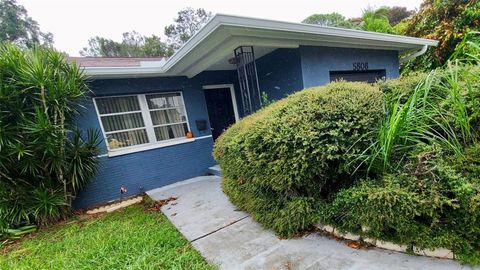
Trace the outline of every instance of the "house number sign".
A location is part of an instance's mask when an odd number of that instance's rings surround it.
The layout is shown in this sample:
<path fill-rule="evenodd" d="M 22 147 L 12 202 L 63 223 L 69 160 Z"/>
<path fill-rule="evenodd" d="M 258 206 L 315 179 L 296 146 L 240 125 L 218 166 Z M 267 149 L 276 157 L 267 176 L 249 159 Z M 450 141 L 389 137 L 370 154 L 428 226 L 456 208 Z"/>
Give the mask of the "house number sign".
<path fill-rule="evenodd" d="M 369 69 L 368 66 L 368 62 L 354 62 L 353 65 L 353 70 L 356 71 L 364 71 Z"/>

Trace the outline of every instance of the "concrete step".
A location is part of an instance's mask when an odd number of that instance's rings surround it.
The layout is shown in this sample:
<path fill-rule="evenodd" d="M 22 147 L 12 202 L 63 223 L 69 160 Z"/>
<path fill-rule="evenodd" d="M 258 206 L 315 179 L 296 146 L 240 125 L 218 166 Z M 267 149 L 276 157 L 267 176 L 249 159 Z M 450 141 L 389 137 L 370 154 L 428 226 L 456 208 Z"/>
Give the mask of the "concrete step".
<path fill-rule="evenodd" d="M 207 171 L 207 175 L 208 174 L 219 176 L 222 176 L 221 171 L 221 167 L 220 169 L 219 165 L 214 165 L 216 166 L 209 167 Z"/>

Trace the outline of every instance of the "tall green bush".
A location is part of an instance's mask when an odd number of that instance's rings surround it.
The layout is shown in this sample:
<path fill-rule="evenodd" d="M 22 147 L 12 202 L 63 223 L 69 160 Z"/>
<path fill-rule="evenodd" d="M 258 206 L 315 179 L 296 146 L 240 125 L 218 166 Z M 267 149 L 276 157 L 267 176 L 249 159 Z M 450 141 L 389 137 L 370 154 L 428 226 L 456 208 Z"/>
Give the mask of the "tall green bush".
<path fill-rule="evenodd" d="M 78 67 L 67 62 L 63 54 L 49 48 L 37 48 L 30 50 L 24 50 L 10 44 L 0 45 L 0 234 L 9 228 L 32 224 L 43 224 L 60 218 L 65 215 L 76 192 L 86 184 L 96 171 L 97 163 L 95 158 L 97 154 L 98 134 L 92 131 L 84 133 L 76 129 L 73 123 L 80 110 L 82 100 L 89 91 L 86 82 L 86 77 Z"/>
<path fill-rule="evenodd" d="M 375 128 L 384 112 L 384 96 L 376 87 L 362 83 L 339 82 L 325 86 L 304 90 L 279 101 L 244 119 L 227 130 L 217 141 L 214 148 L 214 155 L 221 167 L 225 179 L 224 190 L 239 207 L 253 213 L 253 217 L 282 235 L 289 235 L 313 223 L 312 214 L 316 211 L 314 205 L 316 201 L 326 199 L 335 191 L 346 186 L 350 186 L 355 179 L 350 173 L 358 169 L 351 163 L 372 142 L 368 134 Z"/>
<path fill-rule="evenodd" d="M 290 236 L 316 222 L 333 225 L 341 231 L 357 233 L 370 238 L 376 238 L 406 245 L 411 252 L 414 246 L 425 249 L 446 248 L 453 250 L 456 258 L 469 264 L 480 264 L 480 111 L 480 67 L 453 60 L 445 68 L 426 73 L 418 73 L 372 85 L 342 82 L 305 90 L 278 101 L 234 125 L 219 138 L 214 149 L 214 155 L 222 168 L 224 176 L 223 188 L 233 203 L 251 214 L 253 218 L 282 236 Z"/>
<path fill-rule="evenodd" d="M 480 263 L 480 181 L 478 172 L 480 168 L 478 159 L 480 154 L 478 143 L 466 148 L 469 155 L 462 158 L 457 157 L 453 153 L 445 152 L 440 145 L 419 145 L 417 150 L 413 152 L 401 169 L 393 173 L 388 173 L 376 179 L 368 179 L 353 187 L 343 190 L 336 194 L 334 199 L 319 217 L 322 222 L 334 225 L 341 230 L 356 232 L 370 238 L 382 239 L 425 249 L 446 248 L 453 250 L 458 258 L 463 261 L 476 264 Z M 361 227 L 369 229 L 363 231 Z"/>

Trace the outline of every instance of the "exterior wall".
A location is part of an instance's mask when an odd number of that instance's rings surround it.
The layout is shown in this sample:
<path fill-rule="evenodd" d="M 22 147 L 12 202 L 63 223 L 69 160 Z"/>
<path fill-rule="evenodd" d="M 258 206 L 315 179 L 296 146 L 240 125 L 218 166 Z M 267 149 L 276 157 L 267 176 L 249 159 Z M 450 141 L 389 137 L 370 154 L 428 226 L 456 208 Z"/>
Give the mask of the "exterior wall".
<path fill-rule="evenodd" d="M 300 51 L 297 49 L 278 49 L 256 60 L 258 78 L 259 82 L 260 92 L 265 92 L 270 100 L 278 100 L 296 91 L 303 89 L 303 81 L 300 57 Z"/>
<path fill-rule="evenodd" d="M 368 62 L 369 69 L 385 69 L 387 79 L 397 78 L 399 75 L 399 63 L 397 51 L 381 50 L 363 49 L 328 47 L 319 47 L 303 46 L 299 48 L 301 57 L 301 63 L 303 79 L 303 86 L 306 88 L 326 84 L 330 82 L 329 71 L 345 71 L 352 70 L 352 66 L 353 62 Z"/>
<path fill-rule="evenodd" d="M 75 207 L 85 207 L 95 204 L 117 199 L 121 196 L 119 190 L 121 185 L 127 186 L 128 193 L 124 196 L 131 196 L 155 188 L 193 177 L 203 175 L 209 167 L 215 164 L 211 154 L 213 145 L 211 136 L 182 144 L 153 149 L 112 157 L 106 156 L 107 150 L 105 142 L 101 141 L 102 154 L 99 158 L 99 171 L 92 181 L 83 191 L 79 193 L 74 203 Z M 93 103 L 92 97 L 116 95 L 150 93 L 176 91 L 182 91 L 186 107 L 190 127 L 195 138 L 211 135 L 209 127 L 207 131 L 201 132 L 196 128 L 195 120 L 208 120 L 208 115 L 202 85 L 213 84 L 236 84 L 236 72 L 203 72 L 192 79 L 184 77 L 152 78 L 140 78 L 97 80 L 91 83 L 92 95 L 85 102 L 86 109 L 76 122 L 82 130 L 93 129 L 100 130 L 100 124 Z"/>
<path fill-rule="evenodd" d="M 128 188 L 127 196 L 204 174 L 208 167 L 216 164 L 211 155 L 213 141 L 211 137 L 204 137 L 211 135 L 210 128 L 200 133 L 195 124 L 196 120 L 209 120 L 202 85 L 234 84 L 238 110 L 242 118 L 243 108 L 236 70 L 233 71 L 210 71 L 204 72 L 191 79 L 184 77 L 167 77 L 97 80 L 92 82 L 93 95 L 85 101 L 86 112 L 78 118 L 78 126 L 85 130 L 90 128 L 100 130 L 100 126 L 93 102 L 92 97 L 177 91 L 182 91 L 186 107 L 190 128 L 196 140 L 191 142 L 112 157 L 106 157 L 107 150 L 105 142 L 101 143 L 102 154 L 99 158 L 100 164 L 99 172 L 85 190 L 80 193 L 75 201 L 75 207 L 84 207 L 120 198 L 119 189 L 122 184 Z M 304 88 L 329 83 L 329 71 L 352 70 L 352 62 L 369 62 L 369 69 L 385 69 L 387 78 L 396 78 L 399 74 L 398 52 L 391 51 L 320 47 L 301 47 L 297 49 L 278 49 L 257 60 L 257 68 L 260 90 L 265 91 L 270 99 L 277 100 Z"/>

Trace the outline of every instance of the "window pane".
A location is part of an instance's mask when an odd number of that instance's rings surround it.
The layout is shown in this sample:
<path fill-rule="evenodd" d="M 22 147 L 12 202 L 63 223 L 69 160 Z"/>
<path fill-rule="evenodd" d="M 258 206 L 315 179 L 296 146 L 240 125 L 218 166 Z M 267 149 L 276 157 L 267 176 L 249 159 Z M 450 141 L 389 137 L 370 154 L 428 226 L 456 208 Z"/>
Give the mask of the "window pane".
<path fill-rule="evenodd" d="M 153 125 L 160 125 L 165 124 L 182 122 L 186 121 L 186 118 L 183 107 L 182 108 L 172 109 L 163 110 L 155 111 L 151 111 L 150 114 L 152 119 Z"/>
<path fill-rule="evenodd" d="M 164 94 L 146 95 L 146 97 L 149 109 L 158 109 L 184 106 L 182 98 L 180 94 L 181 93 L 171 93 L 167 94 Z"/>
<path fill-rule="evenodd" d="M 141 110 L 137 96 L 127 96 L 125 97 L 117 97 L 99 98 L 95 99 L 98 109 L 100 114 L 119 113 L 122 112 L 137 111 Z"/>
<path fill-rule="evenodd" d="M 106 116 L 101 117 L 102 122 L 105 132 L 109 132 L 119 130 L 132 129 L 146 126 L 145 125 L 141 113 L 133 113 L 129 114 L 126 114 Z"/>
<path fill-rule="evenodd" d="M 135 145 L 148 143 L 148 139 L 147 134 L 145 129 L 139 129 L 141 130 L 137 130 L 121 132 L 110 134 L 107 135 L 107 138 L 110 151 L 111 150 L 119 148 L 131 146 Z"/>
<path fill-rule="evenodd" d="M 157 127 L 154 128 L 157 141 L 159 141 L 177 138 L 181 137 L 185 137 L 186 133 L 188 130 L 187 124 L 185 123 L 183 124 L 179 124 L 171 125 L 167 126 Z"/>

